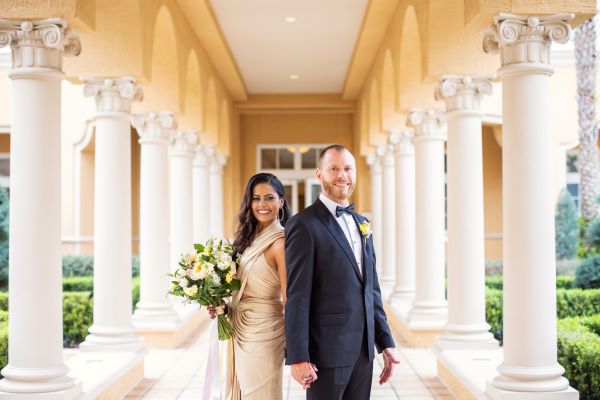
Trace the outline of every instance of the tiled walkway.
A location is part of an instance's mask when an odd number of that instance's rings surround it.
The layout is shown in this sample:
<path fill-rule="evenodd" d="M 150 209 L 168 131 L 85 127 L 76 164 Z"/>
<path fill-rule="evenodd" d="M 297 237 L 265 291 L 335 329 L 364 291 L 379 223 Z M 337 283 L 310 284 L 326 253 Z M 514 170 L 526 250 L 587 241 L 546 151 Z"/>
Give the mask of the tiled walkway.
<path fill-rule="evenodd" d="M 173 350 L 151 350 L 146 358 L 145 365 L 145 378 L 129 395 L 126 399 L 163 400 L 201 400 L 208 347 L 208 330 L 206 324 L 180 348 Z M 391 382 L 381 386 L 377 382 L 383 364 L 381 356 L 377 357 L 374 370 L 371 399 L 433 400 L 438 399 L 449 400 L 453 398 L 436 376 L 436 363 L 433 354 L 428 350 L 411 348 L 395 334 L 396 341 L 401 359 L 401 364 L 395 368 Z M 299 400 L 305 398 L 304 390 L 290 377 L 290 367 L 284 367 L 284 400 Z"/>

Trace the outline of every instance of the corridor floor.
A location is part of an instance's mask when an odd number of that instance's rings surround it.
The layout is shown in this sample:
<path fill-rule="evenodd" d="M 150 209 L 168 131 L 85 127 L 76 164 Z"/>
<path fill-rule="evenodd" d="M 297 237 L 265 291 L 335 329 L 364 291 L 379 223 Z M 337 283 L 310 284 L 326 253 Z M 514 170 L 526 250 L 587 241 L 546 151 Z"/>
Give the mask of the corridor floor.
<path fill-rule="evenodd" d="M 173 350 L 151 350 L 146 357 L 144 380 L 130 392 L 126 399 L 163 400 L 201 400 L 208 351 L 208 341 L 209 333 L 207 323 L 181 347 Z M 436 376 L 436 363 L 432 352 L 428 350 L 411 348 L 394 332 L 401 361 L 400 365 L 395 367 L 394 374 L 390 382 L 381 386 L 377 382 L 383 363 L 381 356 L 377 357 L 374 369 L 371 399 L 432 400 L 450 400 L 454 398 Z M 290 368 L 286 366 L 284 370 L 284 400 L 305 400 L 305 393 L 291 377 Z"/>

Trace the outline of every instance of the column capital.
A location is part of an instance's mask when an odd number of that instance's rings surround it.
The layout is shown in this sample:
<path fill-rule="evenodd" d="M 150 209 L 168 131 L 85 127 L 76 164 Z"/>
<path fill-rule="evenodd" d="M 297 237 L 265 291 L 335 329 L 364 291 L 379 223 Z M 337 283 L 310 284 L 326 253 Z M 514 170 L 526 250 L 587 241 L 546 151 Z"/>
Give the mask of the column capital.
<path fill-rule="evenodd" d="M 366 161 L 369 166 L 370 166 L 371 172 L 373 174 L 380 174 L 382 170 L 382 165 L 381 158 L 376 155 L 375 151 L 373 151 L 366 156 Z"/>
<path fill-rule="evenodd" d="M 389 141 L 394 148 L 394 154 L 397 156 L 414 156 L 414 143 L 413 145 L 414 132 L 409 129 L 404 129 L 406 130 L 390 132 Z"/>
<path fill-rule="evenodd" d="M 169 138 L 171 145 L 171 155 L 174 156 L 193 156 L 194 146 L 197 142 L 197 130 L 174 130 L 170 132 Z"/>
<path fill-rule="evenodd" d="M 132 116 L 132 124 L 137 131 L 140 138 L 140 143 L 147 140 L 162 141 L 168 142 L 170 133 L 177 128 L 177 120 L 173 113 L 169 112 L 150 112 L 145 114 L 140 114 Z"/>
<path fill-rule="evenodd" d="M 222 155 L 221 155 L 216 154 L 211 157 L 210 162 L 210 173 L 213 174 L 223 174 L 223 168 L 226 164 L 227 160 L 227 157 Z"/>
<path fill-rule="evenodd" d="M 196 145 L 194 149 L 195 156 L 194 158 L 193 165 L 197 167 L 209 167 L 211 158 L 214 154 L 214 147 L 206 145 Z"/>
<path fill-rule="evenodd" d="M 67 27 L 67 22 L 62 19 L 22 20 L 14 20 L 0 19 L 0 47 L 11 45 L 12 51 L 12 68 L 49 68 L 62 71 L 62 55 L 77 56 L 81 51 L 81 44 L 78 36 Z"/>
<path fill-rule="evenodd" d="M 435 88 L 435 100 L 445 100 L 447 111 L 466 110 L 481 112 L 481 102 L 483 95 L 490 95 L 492 92 L 492 77 L 488 76 L 474 77 L 469 76 L 443 75 Z"/>
<path fill-rule="evenodd" d="M 85 77 L 81 79 L 85 82 L 84 89 L 84 97 L 95 97 L 97 109 L 97 112 L 116 112 L 131 113 L 131 103 L 134 101 L 141 101 L 143 98 L 143 92 L 141 86 L 138 85 L 136 77 L 110 78 L 91 78 Z"/>
<path fill-rule="evenodd" d="M 495 16 L 492 25 L 484 33 L 483 48 L 486 53 L 495 53 L 500 51 L 502 67 L 514 64 L 544 64 L 549 66 L 550 60 L 550 46 L 552 41 L 563 44 L 570 38 L 571 27 L 567 22 L 574 18 L 574 14 L 560 14 L 545 16 L 528 16 L 500 13 Z"/>
<path fill-rule="evenodd" d="M 447 136 L 444 127 L 445 129 L 446 120 L 441 112 L 431 109 L 411 109 L 408 115 L 406 124 L 410 127 L 414 127 L 415 134 L 414 140 L 429 139 L 446 140 Z"/>

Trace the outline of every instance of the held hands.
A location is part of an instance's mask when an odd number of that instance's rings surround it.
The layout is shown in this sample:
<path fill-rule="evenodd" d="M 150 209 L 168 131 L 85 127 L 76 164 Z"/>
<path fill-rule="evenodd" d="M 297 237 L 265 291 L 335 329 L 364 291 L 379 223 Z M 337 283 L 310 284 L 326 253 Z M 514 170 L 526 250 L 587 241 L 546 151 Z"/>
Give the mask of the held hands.
<path fill-rule="evenodd" d="M 394 365 L 400 363 L 400 359 L 395 352 L 395 348 L 387 348 L 383 350 L 384 367 L 379 378 L 379 384 L 381 385 L 387 382 L 392 375 Z"/>
<path fill-rule="evenodd" d="M 314 364 L 307 362 L 298 363 L 291 366 L 291 373 L 293 378 L 301 385 L 304 390 L 308 389 L 313 382 L 317 380 L 317 376 L 316 371 L 319 371 Z"/>
<path fill-rule="evenodd" d="M 207 306 L 207 310 L 209 313 L 210 319 L 214 319 L 220 314 L 224 314 L 225 312 L 226 307 L 225 303 L 221 303 L 221 305 L 217 306 L 209 305 Z"/>

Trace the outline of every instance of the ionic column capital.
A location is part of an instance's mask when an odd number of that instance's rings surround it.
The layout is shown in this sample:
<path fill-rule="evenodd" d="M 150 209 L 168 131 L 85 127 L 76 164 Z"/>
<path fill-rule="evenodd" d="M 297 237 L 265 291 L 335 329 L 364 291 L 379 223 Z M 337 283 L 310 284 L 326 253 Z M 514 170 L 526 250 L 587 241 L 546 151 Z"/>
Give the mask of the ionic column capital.
<path fill-rule="evenodd" d="M 481 111 L 481 101 L 484 95 L 488 95 L 492 94 L 492 77 L 477 77 L 449 75 L 445 75 L 441 77 L 435 89 L 435 100 L 445 100 L 447 111 L 468 110 L 479 112 Z"/>
<path fill-rule="evenodd" d="M 366 157 L 366 161 L 369 166 L 370 166 L 371 172 L 373 174 L 381 174 L 382 170 L 382 167 L 381 158 L 377 156 L 375 152 L 370 152 Z"/>
<path fill-rule="evenodd" d="M 414 140 L 421 140 L 425 139 L 434 140 L 446 140 L 447 136 L 445 130 L 446 121 L 442 113 L 431 109 L 411 109 L 406 122 L 407 126 L 414 128 Z"/>
<path fill-rule="evenodd" d="M 173 113 L 169 112 L 149 112 L 151 113 L 134 115 L 132 119 L 132 124 L 137 131 L 140 138 L 140 144 L 143 141 L 163 141 L 167 142 L 172 131 L 177 128 L 177 121 Z"/>
<path fill-rule="evenodd" d="M 550 60 L 550 48 L 552 41 L 563 44 L 567 42 L 570 36 L 571 28 L 567 22 L 574 18 L 574 14 L 559 14 L 547 16 L 525 16 L 501 13 L 494 17 L 494 21 L 488 30 L 484 32 L 483 48 L 485 52 L 492 53 L 500 51 L 502 67 L 514 64 L 544 64 L 549 66 Z"/>
<path fill-rule="evenodd" d="M 11 45 L 12 51 L 12 68 L 50 68 L 62 72 L 62 55 L 77 56 L 81 51 L 81 44 L 78 36 L 67 27 L 67 22 L 62 19 L 24 20 L 12 20 L 0 19 L 0 47 Z"/>
<path fill-rule="evenodd" d="M 394 148 L 394 153 L 396 157 L 403 156 L 414 156 L 414 143 L 413 145 L 414 131 L 407 129 L 402 131 L 394 131 L 390 133 L 389 137 L 389 141 Z"/>
<path fill-rule="evenodd" d="M 194 147 L 197 142 L 197 130 L 176 130 L 170 132 L 169 138 L 171 145 L 171 156 L 193 156 Z"/>
<path fill-rule="evenodd" d="M 223 168 L 226 164 L 227 160 L 227 157 L 222 155 L 216 155 L 216 154 L 211 157 L 210 162 L 210 173 L 213 174 L 217 175 L 222 175 L 223 173 Z"/>
<path fill-rule="evenodd" d="M 375 154 L 381 159 L 383 167 L 393 166 L 395 162 L 394 157 L 393 146 L 389 144 L 383 144 L 376 147 Z"/>
<path fill-rule="evenodd" d="M 138 85 L 136 77 L 125 77 L 121 78 L 81 78 L 85 82 L 84 89 L 84 97 L 95 97 L 97 108 L 97 112 L 116 112 L 131 113 L 131 103 L 134 101 L 141 101 L 143 98 L 143 92 L 141 86 Z"/>
<path fill-rule="evenodd" d="M 210 165 L 211 159 L 215 151 L 213 146 L 207 145 L 198 145 L 194 147 L 195 158 L 194 156 L 193 166 L 198 167 L 209 167 Z"/>

